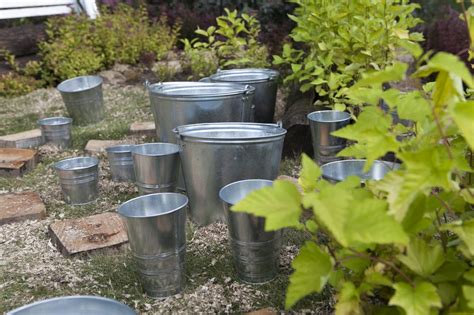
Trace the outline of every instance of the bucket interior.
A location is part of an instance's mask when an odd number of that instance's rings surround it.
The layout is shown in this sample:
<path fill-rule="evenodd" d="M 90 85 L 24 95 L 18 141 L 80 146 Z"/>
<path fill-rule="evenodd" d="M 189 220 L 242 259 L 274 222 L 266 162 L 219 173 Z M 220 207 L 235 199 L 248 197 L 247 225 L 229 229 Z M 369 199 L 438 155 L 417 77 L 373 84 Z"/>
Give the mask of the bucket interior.
<path fill-rule="evenodd" d="M 168 214 L 186 206 L 188 202 L 188 198 L 184 195 L 177 193 L 159 193 L 155 194 L 145 195 L 130 200 L 122 204 L 118 209 L 119 214 L 125 217 L 134 218 L 140 218 L 153 217 Z"/>
<path fill-rule="evenodd" d="M 203 97 L 216 96 L 239 95 L 244 93 L 250 89 L 243 86 L 235 84 L 213 83 L 200 82 L 196 82 L 194 85 L 190 84 L 183 85 L 183 84 L 156 86 L 150 90 L 164 96 L 175 97 Z"/>
<path fill-rule="evenodd" d="M 101 84 L 102 82 L 102 78 L 98 76 L 81 76 L 64 81 L 58 85 L 57 89 L 61 92 L 80 92 L 86 90 L 91 89 Z"/>
<path fill-rule="evenodd" d="M 106 152 L 111 153 L 124 153 L 131 152 L 135 146 L 133 145 L 117 145 L 115 146 L 107 147 L 106 150 Z"/>
<path fill-rule="evenodd" d="M 77 170 L 92 167 L 98 165 L 98 159 L 94 157 L 76 157 L 78 158 L 74 158 L 63 160 L 58 162 L 54 165 L 56 169 L 63 170 Z"/>
<path fill-rule="evenodd" d="M 179 152 L 180 150 L 180 146 L 175 144 L 167 143 L 151 143 L 147 144 L 139 145 L 134 146 L 132 152 L 136 154 L 142 155 L 153 156 L 160 156 L 174 154 Z"/>
<path fill-rule="evenodd" d="M 275 125 L 261 124 L 223 124 L 217 123 L 215 124 L 206 124 L 182 126 L 178 127 L 179 134 L 183 136 L 203 139 L 230 140 L 236 140 L 240 139 L 245 140 L 266 138 L 284 135 L 286 130 Z"/>
<path fill-rule="evenodd" d="M 72 122 L 72 120 L 71 118 L 63 117 L 52 117 L 48 118 L 45 118 L 38 121 L 38 124 L 43 125 L 51 126 L 62 125 L 68 124 Z"/>
<path fill-rule="evenodd" d="M 232 82 L 240 82 L 261 81 L 265 81 L 270 79 L 270 74 L 262 71 L 260 72 L 253 71 L 255 72 L 248 72 L 240 72 L 218 73 L 211 76 L 211 80 L 217 81 Z"/>
<path fill-rule="evenodd" d="M 269 180 L 254 179 L 252 180 L 245 180 L 232 183 L 222 188 L 219 193 L 219 197 L 225 202 L 229 204 L 233 205 L 237 203 L 244 198 L 251 192 L 258 189 L 265 187 L 272 186 L 273 182 Z"/>
<path fill-rule="evenodd" d="M 355 176 L 360 177 L 362 181 L 369 180 L 381 180 L 387 173 L 400 167 L 400 164 L 396 163 L 381 161 L 375 161 L 370 169 L 367 173 L 364 173 L 363 170 L 366 160 L 342 160 L 328 163 L 321 166 L 323 177 L 331 180 L 338 181 L 342 181 L 349 176 Z"/>
<path fill-rule="evenodd" d="M 350 119 L 350 114 L 342 111 L 327 110 L 325 111 L 318 111 L 308 114 L 308 119 L 319 122 L 336 122 L 348 120 Z"/>

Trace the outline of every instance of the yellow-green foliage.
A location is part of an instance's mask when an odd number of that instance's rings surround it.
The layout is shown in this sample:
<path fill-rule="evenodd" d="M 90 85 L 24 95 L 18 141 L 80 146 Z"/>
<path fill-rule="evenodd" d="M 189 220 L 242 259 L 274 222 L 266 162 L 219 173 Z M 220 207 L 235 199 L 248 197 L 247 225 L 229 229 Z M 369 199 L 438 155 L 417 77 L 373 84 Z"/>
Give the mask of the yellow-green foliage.
<path fill-rule="evenodd" d="M 34 90 L 40 86 L 40 82 L 31 77 L 19 74 L 14 72 L 11 72 L 0 76 L 0 97 L 12 97 L 21 95 L 26 94 Z"/>

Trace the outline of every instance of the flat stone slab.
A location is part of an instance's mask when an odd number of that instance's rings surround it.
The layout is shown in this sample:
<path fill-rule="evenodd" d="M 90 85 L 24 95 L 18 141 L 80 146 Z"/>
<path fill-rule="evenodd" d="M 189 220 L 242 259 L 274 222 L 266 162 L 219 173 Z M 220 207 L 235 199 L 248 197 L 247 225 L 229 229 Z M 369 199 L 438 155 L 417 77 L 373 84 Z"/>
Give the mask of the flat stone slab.
<path fill-rule="evenodd" d="M 41 135 L 41 131 L 42 130 L 38 129 L 31 130 L 13 134 L 2 136 L 0 136 L 0 148 L 32 148 L 37 147 L 43 144 L 43 141 Z"/>
<path fill-rule="evenodd" d="M 109 212 L 77 219 L 69 219 L 52 223 L 49 227 L 50 235 L 53 241 L 63 255 L 70 255 L 82 252 L 120 245 L 128 241 L 127 233 L 123 223 L 120 217 L 117 213 Z"/>
<path fill-rule="evenodd" d="M 152 120 L 148 122 L 135 122 L 130 125 L 130 133 L 136 135 L 152 136 L 156 136 L 156 131 L 155 124 Z"/>
<path fill-rule="evenodd" d="M 0 148 L 0 176 L 12 176 L 14 177 L 23 175 L 26 172 L 32 169 L 37 166 L 38 160 L 38 153 L 36 150 L 30 149 L 4 148 Z"/>
<path fill-rule="evenodd" d="M 89 140 L 87 144 L 86 143 L 85 151 L 89 153 L 101 153 L 105 152 L 105 148 L 116 145 L 123 144 L 124 144 L 122 141 L 118 140 Z"/>
<path fill-rule="evenodd" d="M 46 215 L 46 208 L 39 195 L 35 192 L 22 192 L 20 193 L 4 193 L 0 194 L 0 225 L 27 220 L 36 220 L 44 218 Z"/>

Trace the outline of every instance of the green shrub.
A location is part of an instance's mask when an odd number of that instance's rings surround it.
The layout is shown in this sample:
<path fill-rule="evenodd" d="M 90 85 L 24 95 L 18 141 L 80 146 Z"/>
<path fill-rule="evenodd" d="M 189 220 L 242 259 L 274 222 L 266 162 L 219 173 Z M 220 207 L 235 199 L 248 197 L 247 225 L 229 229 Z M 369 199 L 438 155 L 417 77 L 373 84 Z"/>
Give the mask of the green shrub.
<path fill-rule="evenodd" d="M 36 80 L 32 77 L 23 75 L 13 72 L 8 73 L 0 76 L 0 97 L 13 97 L 23 95 L 29 93 L 37 88 L 41 87 L 41 81 Z"/>
<path fill-rule="evenodd" d="M 274 56 L 274 65 L 286 65 L 291 68 L 290 74 L 285 78 L 285 82 L 299 82 L 302 91 L 314 89 L 319 98 L 318 103 L 322 105 L 335 105 L 339 109 L 343 109 L 346 102 L 343 95 L 344 90 L 360 78 L 361 74 L 369 70 L 380 70 L 393 63 L 397 47 L 409 45 L 414 41 L 422 40 L 422 36 L 418 33 L 409 33 L 408 29 L 416 25 L 420 20 L 413 17 L 411 13 L 418 6 L 403 0 L 374 1 L 370 0 L 336 1 L 317 0 L 313 1 L 303 0 L 293 0 L 298 6 L 290 17 L 296 24 L 290 35 L 294 42 L 303 49 L 297 49 L 291 44 L 284 44 L 282 56 Z"/>
<path fill-rule="evenodd" d="M 218 17 L 216 21 L 217 26 L 210 26 L 205 30 L 198 28 L 195 33 L 202 36 L 205 41 L 201 41 L 198 37 L 192 40 L 184 39 L 185 64 L 191 71 L 195 78 L 209 75 L 215 72 L 218 67 L 223 69 L 230 68 L 261 67 L 269 67 L 267 47 L 258 41 L 258 36 L 260 32 L 260 25 L 257 19 L 247 14 L 243 14 L 239 17 L 236 10 L 232 11 L 225 9 L 226 15 Z"/>

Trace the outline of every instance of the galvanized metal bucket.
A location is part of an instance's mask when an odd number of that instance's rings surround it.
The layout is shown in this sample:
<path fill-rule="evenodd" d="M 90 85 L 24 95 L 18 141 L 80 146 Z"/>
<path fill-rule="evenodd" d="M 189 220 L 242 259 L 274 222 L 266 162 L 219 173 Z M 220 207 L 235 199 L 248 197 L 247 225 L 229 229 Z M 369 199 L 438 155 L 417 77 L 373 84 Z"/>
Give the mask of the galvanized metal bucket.
<path fill-rule="evenodd" d="M 76 157 L 62 160 L 54 164 L 54 167 L 58 175 L 61 187 L 64 197 L 66 203 L 74 205 L 81 205 L 90 203 L 97 199 L 98 195 L 98 166 L 99 160 L 95 157 Z"/>
<path fill-rule="evenodd" d="M 255 122 L 264 123 L 271 123 L 273 120 L 275 109 L 279 72 L 275 70 L 262 68 L 248 68 L 244 69 L 218 70 L 219 71 L 208 78 L 212 82 L 236 83 L 250 85 L 255 88 L 255 94 L 252 102 L 255 104 Z"/>
<path fill-rule="evenodd" d="M 114 146 L 106 147 L 106 150 L 110 166 L 112 178 L 115 181 L 120 181 L 118 182 L 127 181 L 135 182 L 135 175 L 133 163 L 132 152 L 134 145 L 118 145 Z"/>
<path fill-rule="evenodd" d="M 102 78 L 99 76 L 80 76 L 61 82 L 57 87 L 61 94 L 69 115 L 73 118 L 74 122 L 80 125 L 85 125 L 101 121 L 104 117 L 104 112 L 102 86 Z"/>
<path fill-rule="evenodd" d="M 321 165 L 333 161 L 339 160 L 343 159 L 335 155 L 346 147 L 347 140 L 342 138 L 336 137 L 331 135 L 332 132 L 342 128 L 349 124 L 351 120 L 350 114 L 346 112 L 331 110 L 314 111 L 307 115 L 310 125 L 314 154 L 314 158 L 317 163 Z"/>
<path fill-rule="evenodd" d="M 164 297 L 179 293 L 182 289 L 185 281 L 184 272 L 184 262 L 186 238 L 185 234 L 186 208 L 189 199 L 184 195 L 177 193 L 158 193 L 138 197 L 125 202 L 118 208 L 118 212 L 124 219 L 128 232 L 130 247 L 140 275 L 143 286 L 147 294 L 153 297 Z"/>
<path fill-rule="evenodd" d="M 361 182 L 364 182 L 368 180 L 381 180 L 389 171 L 400 169 L 400 164 L 396 163 L 378 160 L 375 160 L 368 172 L 362 171 L 367 160 L 363 159 L 350 159 L 348 160 L 334 161 L 321 166 L 322 173 L 322 177 L 332 182 L 339 182 L 344 180 L 350 176 L 356 176 L 361 178 Z"/>
<path fill-rule="evenodd" d="M 254 179 L 238 181 L 227 185 L 220 190 L 219 195 L 224 204 L 224 208 L 227 216 L 229 235 L 233 258 L 235 268 L 240 279 L 250 283 L 262 283 L 272 280 L 277 274 L 278 270 L 280 242 L 281 231 L 265 232 L 265 218 L 246 213 L 239 213 L 231 211 L 230 208 L 248 195 L 252 191 L 265 187 L 271 186 L 273 182 L 269 180 Z"/>
<path fill-rule="evenodd" d="M 90 315 L 101 315 L 105 314 L 124 315 L 136 315 L 137 313 L 132 309 L 126 305 L 115 300 L 107 298 L 95 296 L 63 296 L 44 300 L 29 304 L 8 312 L 7 315 L 81 315 L 85 314 Z"/>
<path fill-rule="evenodd" d="M 176 190 L 178 177 L 180 166 L 180 159 L 179 154 L 180 150 L 180 146 L 176 144 L 166 143 L 148 143 L 134 146 L 132 153 L 136 184 L 141 195 L 162 192 L 173 192 Z"/>
<path fill-rule="evenodd" d="M 219 198 L 219 190 L 224 186 L 235 181 L 246 179 L 259 178 L 273 180 L 278 176 L 284 137 L 287 131 L 277 125 L 269 124 L 245 123 L 210 123 L 179 126 L 176 130 L 182 149 L 180 153 L 187 194 L 190 199 L 190 212 L 192 220 L 199 225 L 206 225 L 216 221 L 225 221 L 225 217 L 222 204 Z"/>
<path fill-rule="evenodd" d="M 72 119 L 65 117 L 51 117 L 38 120 L 38 125 L 40 126 L 42 137 L 44 143 L 52 143 L 61 148 L 69 148 L 72 143 L 71 129 Z"/>

